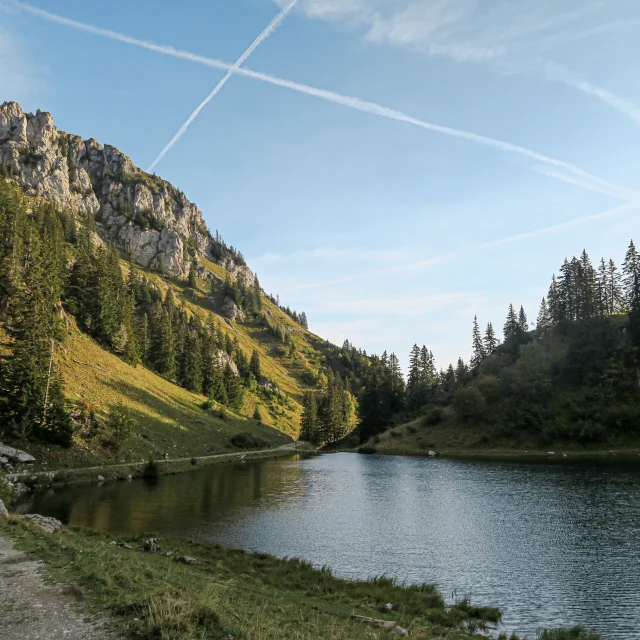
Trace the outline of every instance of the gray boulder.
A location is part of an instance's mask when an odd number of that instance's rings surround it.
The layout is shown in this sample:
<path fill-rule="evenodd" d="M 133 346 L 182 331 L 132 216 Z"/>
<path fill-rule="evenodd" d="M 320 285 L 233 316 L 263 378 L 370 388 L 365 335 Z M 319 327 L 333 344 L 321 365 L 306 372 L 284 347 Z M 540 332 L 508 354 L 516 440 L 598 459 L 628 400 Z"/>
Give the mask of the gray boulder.
<path fill-rule="evenodd" d="M 21 518 L 28 520 L 47 533 L 53 533 L 64 526 L 58 519 L 50 517 L 46 517 L 39 514 L 26 514 Z"/>
<path fill-rule="evenodd" d="M 8 518 L 9 514 L 7 509 L 2 500 L 0 500 L 0 518 Z"/>
<path fill-rule="evenodd" d="M 0 456 L 6 459 L 10 462 L 17 463 L 24 463 L 35 462 L 35 458 L 29 454 L 25 452 L 12 447 L 7 446 L 0 443 Z"/>

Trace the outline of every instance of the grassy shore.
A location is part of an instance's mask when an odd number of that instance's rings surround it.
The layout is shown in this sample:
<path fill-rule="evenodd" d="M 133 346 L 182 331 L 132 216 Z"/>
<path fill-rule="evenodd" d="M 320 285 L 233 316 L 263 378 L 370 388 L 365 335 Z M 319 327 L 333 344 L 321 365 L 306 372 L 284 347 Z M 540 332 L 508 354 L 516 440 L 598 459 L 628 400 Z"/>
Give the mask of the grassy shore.
<path fill-rule="evenodd" d="M 393 455 L 411 455 L 426 456 L 430 450 L 435 451 L 441 456 L 464 458 L 485 458 L 580 459 L 596 459 L 604 457 L 618 457 L 638 460 L 640 456 L 640 443 L 636 440 L 602 444 L 581 445 L 577 443 L 557 442 L 543 445 L 522 435 L 520 439 L 512 437 L 506 438 L 485 428 L 460 426 L 447 422 L 436 425 L 425 425 L 421 419 L 391 428 L 360 446 L 354 446 L 353 451 Z"/>
<path fill-rule="evenodd" d="M 305 452 L 305 448 L 281 448 L 275 449 L 217 454 L 209 456 L 183 458 L 132 463 L 44 471 L 32 469 L 21 471 L 7 475 L 30 487 L 47 486 L 56 487 L 99 482 L 133 479 L 152 476 L 171 475 L 193 471 L 201 467 L 237 461 L 241 456 L 243 460 L 252 460 L 292 456 L 298 451 Z M 10 503 L 12 495 L 7 489 L 0 473 L 0 500 L 4 490 L 5 502 Z"/>
<path fill-rule="evenodd" d="M 471 606 L 466 600 L 448 607 L 439 592 L 432 585 L 402 586 L 387 578 L 358 582 L 336 578 L 326 569 L 314 569 L 308 563 L 295 559 L 280 560 L 265 554 L 254 554 L 175 539 L 161 539 L 159 550 L 150 553 L 134 550 L 144 543 L 145 537 L 119 537 L 64 528 L 54 534 L 44 534 L 27 522 L 13 518 L 0 522 L 0 536 L 9 538 L 21 549 L 43 560 L 52 579 L 73 585 L 73 591 L 94 616 L 109 614 L 114 627 L 126 637 L 151 640 L 228 639 L 253 638 L 259 640 L 373 639 L 390 637 L 390 630 L 353 620 L 353 615 L 390 621 L 408 630 L 410 638 L 465 640 L 484 637 L 476 633 L 501 619 L 498 609 Z M 597 636 L 580 633 L 568 634 L 546 636 L 551 640 L 596 640 Z M 191 556 L 198 564 L 188 565 L 176 560 L 181 556 Z M 114 543 L 129 543 L 131 550 Z"/>

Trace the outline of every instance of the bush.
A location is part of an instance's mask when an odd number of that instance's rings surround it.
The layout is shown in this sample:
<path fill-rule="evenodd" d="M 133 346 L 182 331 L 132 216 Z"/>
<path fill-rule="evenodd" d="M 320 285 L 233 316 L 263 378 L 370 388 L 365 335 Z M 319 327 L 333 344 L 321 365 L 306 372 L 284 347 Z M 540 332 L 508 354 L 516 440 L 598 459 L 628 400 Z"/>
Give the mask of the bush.
<path fill-rule="evenodd" d="M 131 432 L 137 425 L 137 423 L 135 419 L 128 410 L 121 406 L 113 409 L 111 412 L 108 423 L 109 428 L 113 431 L 113 441 L 118 448 L 129 436 Z"/>
<path fill-rule="evenodd" d="M 210 410 L 213 406 L 213 404 L 211 400 L 206 400 L 201 404 L 201 408 L 204 410 Z"/>
<path fill-rule="evenodd" d="M 434 407 L 426 413 L 423 417 L 421 421 L 424 427 L 436 425 L 440 423 L 444 420 L 444 412 L 442 408 L 438 407 Z"/>
<path fill-rule="evenodd" d="M 242 432 L 232 437 L 231 440 L 232 445 L 238 448 L 247 449 L 254 449 L 266 447 L 268 443 L 263 439 L 246 432 Z"/>
<path fill-rule="evenodd" d="M 415 434 L 417 431 L 416 427 L 412 426 L 408 426 L 407 429 L 407 431 L 411 434 Z"/>
<path fill-rule="evenodd" d="M 366 445 L 361 447 L 357 450 L 359 454 L 364 454 L 368 455 L 375 454 L 376 452 L 376 448 L 372 446 L 368 445 Z"/>
<path fill-rule="evenodd" d="M 393 438 L 402 438 L 403 436 L 402 432 L 394 430 L 393 429 L 390 433 L 390 436 Z"/>
<path fill-rule="evenodd" d="M 263 421 L 262 420 L 262 417 L 259 406 L 257 404 L 256 406 L 253 415 L 253 419 L 259 422 Z"/>
<path fill-rule="evenodd" d="M 476 420 L 483 417 L 486 409 L 486 401 L 484 397 L 477 388 L 471 386 L 457 391 L 454 397 L 454 404 L 457 415 L 462 419 L 471 420 Z"/>
<path fill-rule="evenodd" d="M 190 462 L 192 466 L 196 466 L 198 464 L 198 460 L 194 457 L 192 457 Z"/>

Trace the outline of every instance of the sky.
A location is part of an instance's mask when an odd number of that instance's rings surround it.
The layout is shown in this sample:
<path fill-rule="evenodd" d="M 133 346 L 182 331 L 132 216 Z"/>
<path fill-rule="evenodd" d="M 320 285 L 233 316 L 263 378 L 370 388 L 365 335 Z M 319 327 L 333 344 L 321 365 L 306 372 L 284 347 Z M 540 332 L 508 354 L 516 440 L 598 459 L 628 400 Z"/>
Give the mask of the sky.
<path fill-rule="evenodd" d="M 0 101 L 17 100 L 26 111 L 50 110 L 59 128 L 118 147 L 138 165 L 172 182 L 200 207 L 210 228 L 242 251 L 267 292 L 280 295 L 281 302 L 308 314 L 312 331 L 340 345 L 346 338 L 369 353 L 396 352 L 405 366 L 412 343 L 427 344 L 442 367 L 470 355 L 473 318 L 501 329 L 510 302 L 535 319 L 540 301 L 563 260 L 586 249 L 595 262 L 603 257 L 621 261 L 630 239 L 636 236 L 640 211 L 640 9 L 637 0 L 189 0 L 181 3 L 113 0 L 108 3 L 33 0 L 31 4 L 0 0 Z"/>

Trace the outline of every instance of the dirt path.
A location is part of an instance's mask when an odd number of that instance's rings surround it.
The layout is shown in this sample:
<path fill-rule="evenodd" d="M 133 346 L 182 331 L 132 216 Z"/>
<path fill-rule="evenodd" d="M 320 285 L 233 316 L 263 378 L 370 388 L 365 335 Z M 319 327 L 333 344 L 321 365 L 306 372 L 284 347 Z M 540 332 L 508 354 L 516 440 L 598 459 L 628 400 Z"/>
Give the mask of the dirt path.
<path fill-rule="evenodd" d="M 68 586 L 46 583 L 40 571 L 41 564 L 13 547 L 9 541 L 0 537 L 0 637 L 4 640 L 116 640 L 117 636 L 103 628 L 107 620 L 91 623 L 86 621 L 83 615 L 74 607 L 82 597 L 81 592 Z"/>
<path fill-rule="evenodd" d="M 247 455 L 272 453 L 279 451 L 289 451 L 294 452 L 299 450 L 304 451 L 308 443 L 300 441 L 295 441 L 276 448 L 261 450 L 251 450 L 201 456 L 190 456 L 178 458 L 158 459 L 158 463 L 185 462 L 193 459 L 200 460 L 207 460 L 226 457 L 243 459 Z M 110 468 L 119 468 L 142 467 L 146 465 L 146 462 L 129 462 L 120 464 L 93 466 L 95 467 L 78 467 L 76 470 L 85 472 L 90 471 L 94 471 L 98 472 Z M 45 473 L 45 472 L 25 471 L 9 475 L 19 479 L 39 473 Z M 57 473 L 58 470 L 47 470 L 46 474 Z M 75 469 L 65 469 L 65 471 L 72 471 Z"/>

